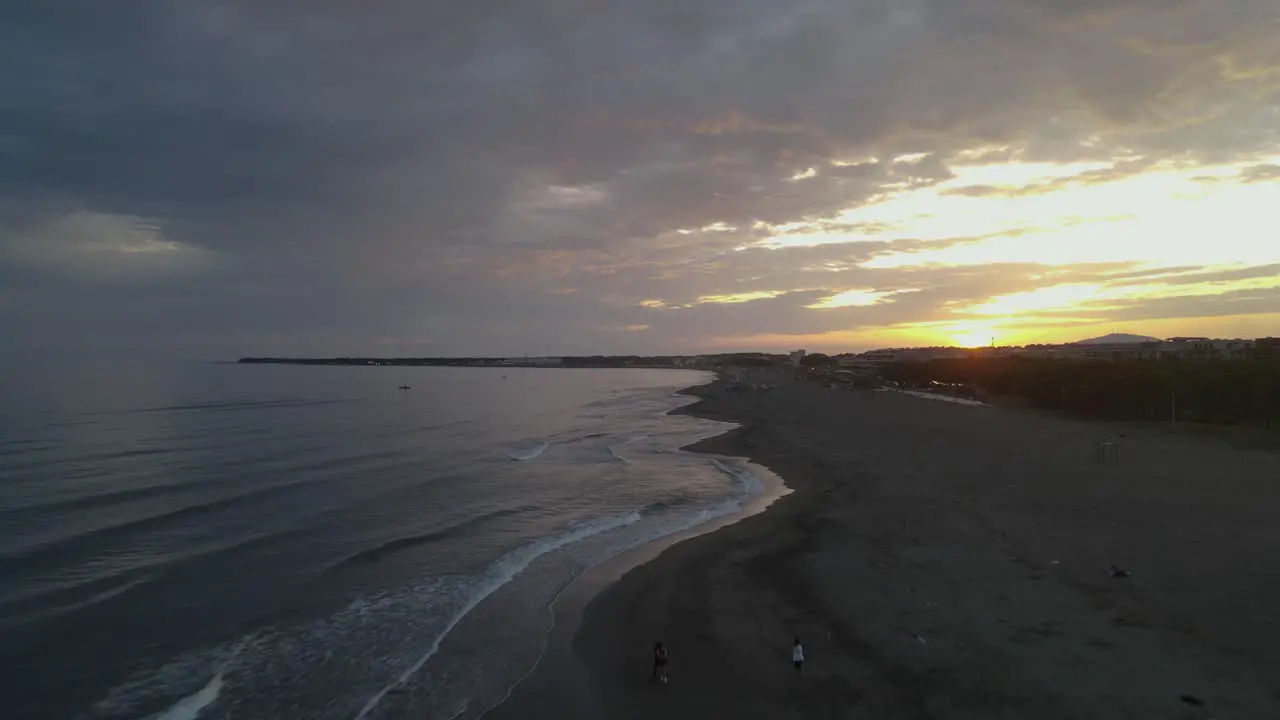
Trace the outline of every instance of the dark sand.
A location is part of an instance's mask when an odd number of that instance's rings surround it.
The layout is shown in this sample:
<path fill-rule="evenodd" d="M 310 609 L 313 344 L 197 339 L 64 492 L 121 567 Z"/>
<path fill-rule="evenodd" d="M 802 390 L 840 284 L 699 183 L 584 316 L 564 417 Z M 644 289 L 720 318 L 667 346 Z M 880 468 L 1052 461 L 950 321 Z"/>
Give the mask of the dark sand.
<path fill-rule="evenodd" d="M 966 406 L 892 393 L 852 391 L 789 382 L 770 392 L 728 392 L 721 382 L 689 390 L 702 400 L 681 411 L 745 427 L 699 444 L 695 450 L 747 457 L 778 472 L 795 491 L 761 514 L 673 546 L 593 595 L 579 621 L 561 627 L 538 671 L 489 717 L 608 718 L 658 720 L 690 718 L 1280 718 L 1280 456 L 1146 430 L 1084 423 L 1008 408 Z M 651 645 L 663 639 L 671 652 L 670 685 L 650 683 Z M 1095 443 L 1123 432 L 1120 463 L 1094 463 Z M 802 638 L 808 660 L 800 677 L 789 664 L 793 635 Z M 1110 577 L 1113 563 L 1132 573 L 1127 579 Z M 595 589 L 587 587 L 568 603 L 585 603 Z"/>

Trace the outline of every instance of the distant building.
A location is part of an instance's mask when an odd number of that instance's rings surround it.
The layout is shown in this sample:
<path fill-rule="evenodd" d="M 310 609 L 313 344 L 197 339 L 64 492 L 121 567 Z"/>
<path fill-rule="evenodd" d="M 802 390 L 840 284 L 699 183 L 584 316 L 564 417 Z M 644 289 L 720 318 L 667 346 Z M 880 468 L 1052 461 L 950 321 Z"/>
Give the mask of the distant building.
<path fill-rule="evenodd" d="M 1256 356 L 1255 351 L 1257 340 L 1228 339 L 1213 339 L 1198 337 L 1179 337 L 1157 344 L 1155 350 L 1157 359 L 1202 360 L 1243 360 Z"/>
<path fill-rule="evenodd" d="M 553 367 L 562 365 L 564 359 L 560 357 L 518 357 L 514 358 L 502 358 L 495 364 L 503 366 Z"/>
<path fill-rule="evenodd" d="M 806 351 L 802 349 L 790 352 L 789 357 L 790 363 L 794 366 L 799 366 L 803 361 L 806 356 Z"/>

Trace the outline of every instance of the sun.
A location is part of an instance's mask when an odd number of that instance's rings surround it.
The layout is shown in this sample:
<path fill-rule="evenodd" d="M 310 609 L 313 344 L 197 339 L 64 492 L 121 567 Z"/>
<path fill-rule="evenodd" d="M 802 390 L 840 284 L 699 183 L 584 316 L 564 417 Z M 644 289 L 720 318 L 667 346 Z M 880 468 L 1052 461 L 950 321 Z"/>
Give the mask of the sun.
<path fill-rule="evenodd" d="M 955 347 L 971 348 L 982 347 L 993 344 L 1004 339 L 1005 333 L 1000 331 L 1000 327 L 997 322 L 989 321 L 964 321 L 946 324 L 942 329 L 941 336 L 947 338 Z"/>
<path fill-rule="evenodd" d="M 973 348 L 986 346 L 993 343 L 994 339 L 991 331 L 984 329 L 967 329 L 949 335 L 951 340 L 957 347 Z"/>

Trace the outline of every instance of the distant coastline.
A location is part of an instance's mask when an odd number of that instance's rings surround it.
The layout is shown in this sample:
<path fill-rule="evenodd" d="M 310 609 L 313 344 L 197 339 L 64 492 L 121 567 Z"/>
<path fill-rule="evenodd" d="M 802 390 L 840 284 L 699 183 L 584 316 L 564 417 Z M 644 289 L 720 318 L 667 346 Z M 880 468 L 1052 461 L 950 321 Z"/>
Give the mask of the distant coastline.
<path fill-rule="evenodd" d="M 786 356 L 777 356 L 760 353 L 738 353 L 732 354 L 681 356 L 602 355 L 554 357 L 345 357 L 319 358 L 241 357 L 237 364 L 280 364 L 322 366 L 467 367 L 506 368 L 521 367 L 562 368 L 631 368 L 654 369 L 706 369 L 727 366 L 747 367 L 754 366 L 774 366 L 786 362 Z"/>

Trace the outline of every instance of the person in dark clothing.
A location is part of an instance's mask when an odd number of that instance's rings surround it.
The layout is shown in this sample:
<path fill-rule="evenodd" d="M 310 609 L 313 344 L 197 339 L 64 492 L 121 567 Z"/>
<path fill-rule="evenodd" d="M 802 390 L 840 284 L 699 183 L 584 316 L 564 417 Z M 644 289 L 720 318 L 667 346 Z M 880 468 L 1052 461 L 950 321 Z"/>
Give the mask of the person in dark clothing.
<path fill-rule="evenodd" d="M 668 656 L 668 652 L 663 643 L 660 641 L 655 644 L 653 651 L 654 661 L 652 675 L 651 677 L 664 684 L 668 682 L 667 672 Z"/>

